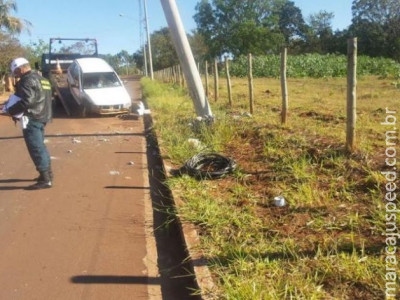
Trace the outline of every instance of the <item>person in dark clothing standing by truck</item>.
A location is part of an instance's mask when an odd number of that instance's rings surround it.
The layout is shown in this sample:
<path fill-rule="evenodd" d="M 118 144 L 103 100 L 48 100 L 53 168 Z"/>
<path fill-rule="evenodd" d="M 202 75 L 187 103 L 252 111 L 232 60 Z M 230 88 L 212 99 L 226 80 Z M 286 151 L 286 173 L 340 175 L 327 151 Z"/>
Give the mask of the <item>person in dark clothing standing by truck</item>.
<path fill-rule="evenodd" d="M 29 62 L 24 58 L 20 57 L 13 60 L 11 64 L 11 71 L 14 76 L 20 78 L 16 85 L 15 96 L 22 98 L 8 109 L 9 114 L 13 116 L 22 113 L 28 120 L 27 124 L 23 124 L 23 134 L 26 145 L 33 162 L 40 175 L 39 176 L 36 183 L 26 188 L 32 190 L 43 189 L 52 187 L 53 175 L 51 168 L 50 156 L 44 141 L 44 129 L 46 125 L 52 118 L 52 96 L 51 87 L 49 81 L 41 76 L 36 72 L 32 71 Z"/>

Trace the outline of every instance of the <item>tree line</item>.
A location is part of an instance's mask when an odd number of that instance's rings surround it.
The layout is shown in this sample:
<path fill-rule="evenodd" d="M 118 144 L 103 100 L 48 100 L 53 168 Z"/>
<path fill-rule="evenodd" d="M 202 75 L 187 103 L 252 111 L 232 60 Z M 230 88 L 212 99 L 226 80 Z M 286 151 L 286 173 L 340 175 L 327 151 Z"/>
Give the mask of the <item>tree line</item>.
<path fill-rule="evenodd" d="M 347 54 L 347 39 L 351 37 L 358 37 L 358 53 L 365 56 L 390 58 L 400 63 L 400 0 L 352 0 L 352 22 L 348 27 L 341 30 L 333 30 L 332 24 L 334 13 L 323 10 L 305 17 L 293 1 L 285 0 L 255 0 L 251 1 L 231 0 L 202 0 L 197 3 L 194 18 L 198 27 L 188 36 L 196 61 L 212 60 L 227 55 L 235 57 L 246 56 L 249 52 L 256 56 L 275 54 L 279 54 L 283 47 L 287 47 L 291 55 L 312 53 L 323 54 Z M 155 70 L 163 69 L 179 63 L 169 36 L 168 28 L 164 28 L 153 33 L 151 37 L 153 64 Z M 143 65 L 143 50 L 139 49 L 133 56 L 135 63 L 140 69 Z"/>
<path fill-rule="evenodd" d="M 188 35 L 189 40 L 196 60 L 201 61 L 221 58 L 226 55 L 237 57 L 251 53 L 256 56 L 279 54 L 283 46 L 287 47 L 291 55 L 312 53 L 325 54 L 345 54 L 347 50 L 346 40 L 350 37 L 358 37 L 358 53 L 364 56 L 391 58 L 400 63 L 400 0 L 352 0 L 352 21 L 348 28 L 333 31 L 332 24 L 334 13 L 323 10 L 307 16 L 291 0 L 254 0 L 250 1 L 232 0 L 199 0 L 196 5 L 194 18 L 197 28 Z M 41 53 L 48 51 L 46 42 L 42 41 L 25 46 L 20 45 L 17 36 L 21 31 L 29 29 L 29 21 L 17 19 L 10 14 L 18 9 L 15 0 L 0 0 L 0 70 L 0 74 L 7 72 L 10 59 L 18 55 L 27 55 L 31 62 L 40 61 Z M 153 67 L 155 71 L 179 64 L 170 36 L 169 29 L 166 27 L 151 33 Z M 139 72 L 144 66 L 143 47 L 131 55 L 125 49 L 114 55 L 108 54 L 103 56 L 120 74 L 130 74 Z"/>

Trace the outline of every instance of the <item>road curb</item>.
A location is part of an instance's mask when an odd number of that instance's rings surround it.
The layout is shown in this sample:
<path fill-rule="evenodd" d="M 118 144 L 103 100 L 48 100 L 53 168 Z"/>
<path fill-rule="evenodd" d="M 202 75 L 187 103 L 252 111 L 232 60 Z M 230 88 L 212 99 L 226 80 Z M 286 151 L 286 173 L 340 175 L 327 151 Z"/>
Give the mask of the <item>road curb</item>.
<path fill-rule="evenodd" d="M 207 265 L 207 261 L 199 247 L 200 241 L 199 234 L 194 224 L 182 220 L 178 215 L 174 215 L 178 224 L 180 233 L 185 244 L 185 247 L 188 254 L 188 260 L 192 266 L 196 283 L 200 292 L 200 297 L 205 300 L 210 300 L 215 299 L 214 295 L 215 287 L 210 270 Z M 158 141 L 157 134 L 152 126 L 153 122 L 151 115 L 145 115 L 145 131 L 146 136 L 150 134 L 154 140 Z M 168 168 L 163 159 L 157 141 L 157 149 L 152 149 L 157 151 L 162 165 L 160 166 L 166 179 L 171 175 L 167 173 Z M 169 189 L 171 197 L 172 204 L 174 207 L 178 207 L 182 205 L 183 201 Z"/>
<path fill-rule="evenodd" d="M 207 260 L 205 259 L 202 251 L 198 249 L 200 244 L 200 239 L 199 234 L 194 224 L 187 222 L 183 221 L 177 216 L 176 216 L 181 228 L 181 232 L 183 236 L 190 259 L 195 273 L 195 277 L 200 290 L 202 299 L 207 300 L 215 299 L 213 291 L 215 291 L 215 285 L 213 281 L 211 273 L 207 265 Z M 183 201 L 181 200 L 171 191 L 173 199 L 174 205 L 178 207 L 183 205 Z M 167 173 L 167 167 L 163 159 L 163 169 L 166 175 Z"/>

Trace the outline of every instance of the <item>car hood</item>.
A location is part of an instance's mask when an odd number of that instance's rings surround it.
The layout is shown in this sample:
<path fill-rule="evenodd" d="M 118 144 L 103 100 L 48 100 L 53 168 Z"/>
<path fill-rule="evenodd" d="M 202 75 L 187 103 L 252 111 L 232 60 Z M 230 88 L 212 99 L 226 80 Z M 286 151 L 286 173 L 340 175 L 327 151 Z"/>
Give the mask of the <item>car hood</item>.
<path fill-rule="evenodd" d="M 129 95 L 124 87 L 120 86 L 120 87 L 101 88 L 91 89 L 85 89 L 84 91 L 88 97 L 91 102 L 96 105 L 108 105 L 127 104 L 131 104 L 131 99 Z"/>

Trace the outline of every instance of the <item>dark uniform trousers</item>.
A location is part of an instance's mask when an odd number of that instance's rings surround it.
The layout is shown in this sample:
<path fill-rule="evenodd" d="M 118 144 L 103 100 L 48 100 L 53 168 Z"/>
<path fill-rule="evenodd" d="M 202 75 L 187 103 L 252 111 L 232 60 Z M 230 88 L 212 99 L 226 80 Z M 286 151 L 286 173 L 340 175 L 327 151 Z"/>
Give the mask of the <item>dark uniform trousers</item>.
<path fill-rule="evenodd" d="M 36 121 L 30 119 L 26 127 L 23 131 L 23 135 L 26 143 L 27 148 L 32 160 L 34 163 L 38 172 L 44 172 L 50 169 L 50 156 L 46 146 L 44 143 L 44 128 L 46 124 Z"/>

